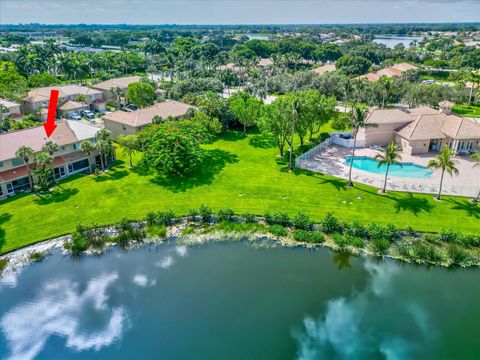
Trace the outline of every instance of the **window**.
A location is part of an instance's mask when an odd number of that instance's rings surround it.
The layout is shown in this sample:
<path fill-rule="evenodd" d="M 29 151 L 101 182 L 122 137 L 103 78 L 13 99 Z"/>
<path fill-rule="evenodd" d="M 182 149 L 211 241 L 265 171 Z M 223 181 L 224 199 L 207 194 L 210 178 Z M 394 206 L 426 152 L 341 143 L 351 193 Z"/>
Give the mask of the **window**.
<path fill-rule="evenodd" d="M 77 150 L 79 147 L 78 143 L 74 143 L 72 146 L 73 150 Z"/>
<path fill-rule="evenodd" d="M 66 148 L 63 144 L 63 146 L 61 146 L 61 150 L 64 151 L 66 150 Z"/>
<path fill-rule="evenodd" d="M 68 164 L 68 172 L 71 173 L 75 171 L 79 171 L 90 168 L 89 167 L 89 164 L 88 159 L 84 159 L 70 164 Z"/>
<path fill-rule="evenodd" d="M 127 130 L 125 126 L 122 126 L 122 128 L 125 132 Z"/>
<path fill-rule="evenodd" d="M 12 194 L 14 191 L 13 186 L 11 182 L 10 182 L 6 184 L 7 189 L 7 193 L 10 194 Z"/>
<path fill-rule="evenodd" d="M 422 144 L 420 143 L 416 143 L 416 148 L 421 148 L 422 146 Z"/>
<path fill-rule="evenodd" d="M 4 166 L 3 162 L 0 161 L 0 168 Z"/>
<path fill-rule="evenodd" d="M 0 184 L 0 197 L 4 195 L 2 186 Z"/>
<path fill-rule="evenodd" d="M 13 166 L 20 166 L 24 164 L 22 159 L 16 158 L 11 161 Z"/>

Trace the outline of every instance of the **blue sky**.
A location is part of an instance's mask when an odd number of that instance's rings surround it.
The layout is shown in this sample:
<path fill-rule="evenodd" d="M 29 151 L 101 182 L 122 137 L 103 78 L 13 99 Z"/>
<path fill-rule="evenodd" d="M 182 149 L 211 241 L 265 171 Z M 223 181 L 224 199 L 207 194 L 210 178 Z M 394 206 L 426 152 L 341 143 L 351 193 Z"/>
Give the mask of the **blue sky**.
<path fill-rule="evenodd" d="M 134 24 L 279 24 L 307 23 L 312 24 L 337 23 L 374 23 L 397 22 L 465 22 L 480 21 L 480 0 L 313 0 L 230 0 L 224 1 L 216 0 L 69 0 L 0 0 L 0 24 L 33 23 L 82 23 L 113 24 L 119 23 Z"/>

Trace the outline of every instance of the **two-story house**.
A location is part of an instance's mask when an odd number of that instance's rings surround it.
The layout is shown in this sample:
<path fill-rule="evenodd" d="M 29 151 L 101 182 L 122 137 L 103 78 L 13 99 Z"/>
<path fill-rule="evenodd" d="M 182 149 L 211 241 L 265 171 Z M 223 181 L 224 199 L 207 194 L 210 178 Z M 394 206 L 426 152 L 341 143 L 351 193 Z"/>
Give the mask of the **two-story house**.
<path fill-rule="evenodd" d="M 44 87 L 31 90 L 23 101 L 22 106 L 23 113 L 32 113 L 39 112 L 43 116 L 47 112 L 44 110 L 48 108 L 51 90 L 59 90 L 59 96 L 57 108 L 57 117 L 67 117 L 73 112 L 78 112 L 85 109 L 96 110 L 102 108 L 101 104 L 105 104 L 100 90 L 77 85 L 66 85 L 64 86 L 56 86 Z M 78 95 L 83 95 L 86 99 L 83 101 L 78 101 Z"/>
<path fill-rule="evenodd" d="M 59 146 L 59 151 L 54 154 L 54 160 L 52 165 L 54 169 L 54 175 L 57 180 L 79 172 L 85 171 L 89 169 L 89 164 L 100 164 L 100 158 L 96 151 L 89 155 L 80 150 L 80 143 L 85 140 L 95 142 L 95 135 L 101 129 L 81 122 L 66 120 L 62 120 L 56 123 L 57 128 L 49 139 L 46 138 L 44 130 L 42 126 L 6 133 L 0 134 L 0 198 L 29 190 L 29 185 L 28 172 L 23 159 L 17 158 L 16 151 L 22 146 L 28 146 L 36 153 L 40 152 L 43 145 L 48 141 L 52 141 Z M 34 159 L 30 159 L 29 163 L 30 167 L 34 167 Z"/>

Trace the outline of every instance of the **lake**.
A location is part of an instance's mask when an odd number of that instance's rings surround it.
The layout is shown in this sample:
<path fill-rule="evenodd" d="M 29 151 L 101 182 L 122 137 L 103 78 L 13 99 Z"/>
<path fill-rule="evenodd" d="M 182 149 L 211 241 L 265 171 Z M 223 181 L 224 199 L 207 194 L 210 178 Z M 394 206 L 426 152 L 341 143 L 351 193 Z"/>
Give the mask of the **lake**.
<path fill-rule="evenodd" d="M 478 326 L 480 319 L 480 291 L 478 270 L 448 270 L 338 254 L 326 249 L 311 250 L 302 248 L 256 248 L 244 243 L 229 242 L 191 247 L 178 246 L 174 244 L 148 245 L 126 252 L 115 248 L 103 255 L 73 259 L 55 252 L 40 263 L 34 263 L 15 276 L 4 276 L 0 284 L 0 358 L 23 359 L 290 359 L 408 359 L 431 358 L 455 359 L 480 357 Z"/>
<path fill-rule="evenodd" d="M 403 44 L 406 48 L 411 46 L 409 44 L 415 40 L 419 42 L 424 38 L 420 37 L 408 37 L 396 36 L 398 37 L 392 36 L 375 36 L 374 42 L 385 45 L 389 48 L 393 48 L 398 44 Z"/>

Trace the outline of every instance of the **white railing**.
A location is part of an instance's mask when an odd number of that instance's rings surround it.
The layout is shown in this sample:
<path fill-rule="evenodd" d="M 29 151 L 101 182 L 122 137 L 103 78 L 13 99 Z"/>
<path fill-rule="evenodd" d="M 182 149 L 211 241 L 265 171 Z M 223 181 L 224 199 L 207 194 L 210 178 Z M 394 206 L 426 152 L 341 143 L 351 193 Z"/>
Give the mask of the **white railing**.
<path fill-rule="evenodd" d="M 351 148 L 353 148 L 354 140 L 352 137 L 352 133 L 351 131 L 349 132 L 333 132 L 329 133 L 330 136 L 332 140 L 332 143 L 341 146 Z M 360 148 L 365 146 L 365 141 L 362 139 L 357 139 L 356 143 L 356 147 Z"/>
<path fill-rule="evenodd" d="M 296 167 L 300 166 L 298 165 L 301 161 L 313 158 L 316 155 L 328 147 L 332 142 L 331 138 L 328 138 L 322 142 L 318 145 L 297 157 L 296 156 L 295 162 Z"/>

